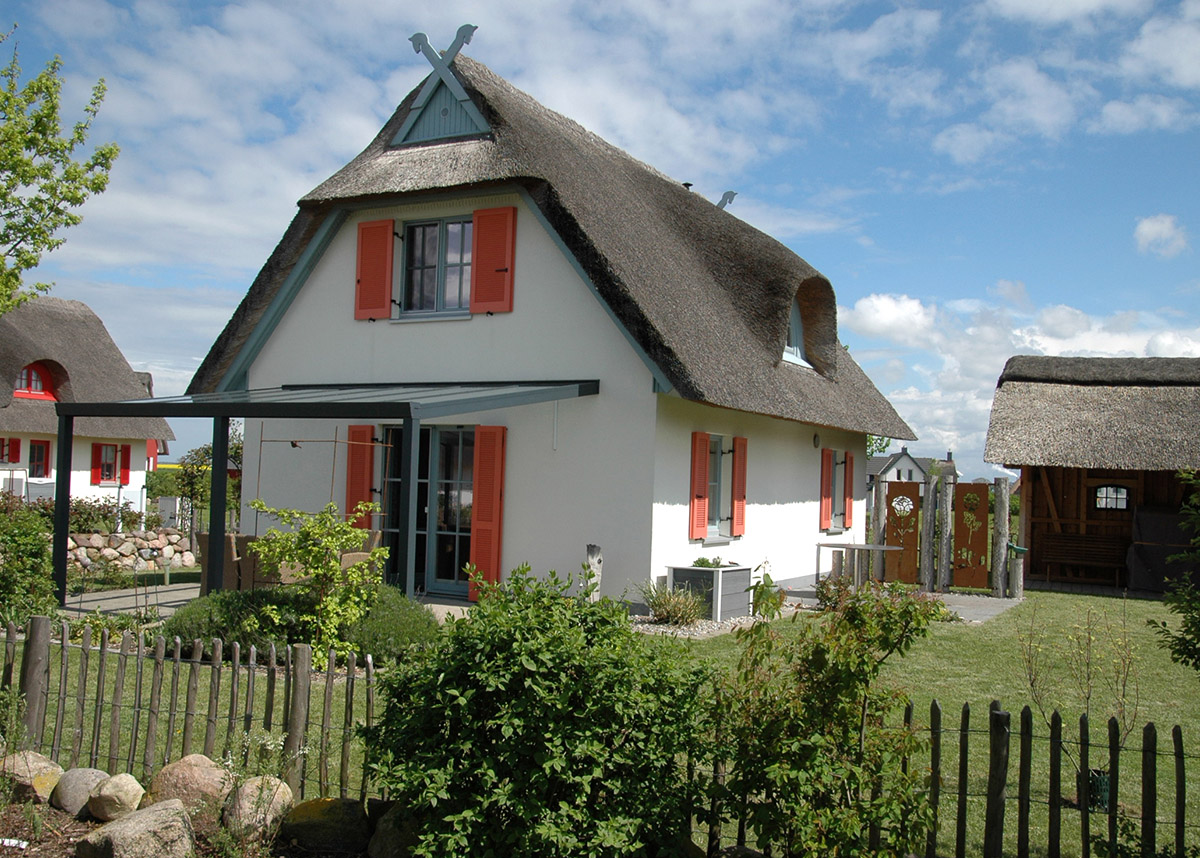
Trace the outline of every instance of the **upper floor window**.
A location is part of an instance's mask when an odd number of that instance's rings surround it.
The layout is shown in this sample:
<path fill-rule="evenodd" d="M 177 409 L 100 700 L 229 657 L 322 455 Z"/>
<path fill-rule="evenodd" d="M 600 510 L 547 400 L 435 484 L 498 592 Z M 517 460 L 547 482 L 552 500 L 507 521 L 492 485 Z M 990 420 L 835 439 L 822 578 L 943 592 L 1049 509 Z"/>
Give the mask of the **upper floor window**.
<path fill-rule="evenodd" d="M 1122 486 L 1114 485 L 1104 485 L 1096 488 L 1094 497 L 1096 509 L 1110 509 L 1123 510 L 1128 508 L 1128 489 Z"/>
<path fill-rule="evenodd" d="M 405 255 L 403 299 L 400 313 L 468 310 L 470 305 L 473 222 L 471 218 L 408 224 L 405 229 Z"/>
<path fill-rule="evenodd" d="M 54 400 L 56 399 L 51 382 L 49 372 L 41 365 L 37 363 L 26 365 L 19 373 L 14 388 L 14 396 L 24 398 Z"/>
<path fill-rule="evenodd" d="M 803 327 L 799 304 L 797 301 L 793 301 L 791 307 L 787 337 L 783 357 L 785 361 L 796 363 L 806 366 L 810 366 L 804 350 Z"/>

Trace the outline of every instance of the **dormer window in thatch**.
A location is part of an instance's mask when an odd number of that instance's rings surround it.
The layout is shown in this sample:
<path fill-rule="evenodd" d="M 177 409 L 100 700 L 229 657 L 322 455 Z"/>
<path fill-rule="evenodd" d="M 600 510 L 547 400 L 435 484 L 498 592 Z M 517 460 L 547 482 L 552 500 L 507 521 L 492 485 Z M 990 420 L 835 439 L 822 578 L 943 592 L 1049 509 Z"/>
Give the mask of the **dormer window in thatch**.
<path fill-rule="evenodd" d="M 20 398 L 37 399 L 55 401 L 57 400 L 51 380 L 51 374 L 40 363 L 34 363 L 26 366 L 20 371 L 14 386 L 14 396 Z"/>
<path fill-rule="evenodd" d="M 791 307 L 787 337 L 783 355 L 783 360 L 804 366 L 812 367 L 805 354 L 803 324 L 798 300 L 793 300 Z"/>

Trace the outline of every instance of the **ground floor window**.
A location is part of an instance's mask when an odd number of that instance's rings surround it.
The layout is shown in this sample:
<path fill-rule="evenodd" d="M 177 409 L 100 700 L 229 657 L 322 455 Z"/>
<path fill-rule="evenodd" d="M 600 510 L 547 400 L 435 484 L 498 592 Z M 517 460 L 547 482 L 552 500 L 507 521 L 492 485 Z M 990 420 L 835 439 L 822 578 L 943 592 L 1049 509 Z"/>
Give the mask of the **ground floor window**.
<path fill-rule="evenodd" d="M 50 456 L 50 442 L 46 440 L 31 440 L 29 447 L 29 477 L 34 478 L 46 478 L 50 476 L 49 460 Z"/>

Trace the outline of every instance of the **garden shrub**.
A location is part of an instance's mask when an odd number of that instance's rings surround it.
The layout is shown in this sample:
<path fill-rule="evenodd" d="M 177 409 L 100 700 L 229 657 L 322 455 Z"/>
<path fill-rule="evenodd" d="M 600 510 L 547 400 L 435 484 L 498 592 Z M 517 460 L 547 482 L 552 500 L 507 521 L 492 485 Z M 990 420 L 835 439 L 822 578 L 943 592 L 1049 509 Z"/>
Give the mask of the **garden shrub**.
<path fill-rule="evenodd" d="M 654 622 L 683 626 L 691 625 L 706 615 L 706 603 L 699 593 L 687 588 L 672 588 L 663 583 L 655 582 L 641 585 L 638 589 L 648 608 Z"/>
<path fill-rule="evenodd" d="M 631 629 L 625 607 L 609 600 L 589 601 L 590 586 L 579 597 L 568 596 L 571 579 L 532 577 L 524 566 L 499 585 L 481 583 L 479 602 L 466 617 L 449 620 L 434 645 L 414 651 L 381 678 L 382 718 L 364 731 L 369 764 L 377 781 L 399 805 L 410 808 L 416 856 L 655 856 L 686 835 L 685 808 L 693 794 L 683 759 L 698 748 L 697 724 L 706 676 L 674 646 L 652 645 Z"/>
<path fill-rule="evenodd" d="M 733 761 L 725 793 L 735 804 L 745 797 L 748 825 L 762 848 L 769 844 L 784 856 L 813 855 L 904 855 L 918 851 L 932 823 L 923 773 L 915 766 L 905 773 L 900 761 L 921 749 L 918 735 L 887 718 L 900 703 L 900 697 L 872 686 L 887 657 L 902 652 L 927 631 L 934 611 L 932 601 L 894 586 L 869 585 L 855 590 L 842 590 L 821 617 L 803 623 L 797 635 L 786 637 L 764 617 L 736 634 L 743 647 L 737 670 L 720 696 L 721 733 L 716 746 L 727 748 Z M 871 844 L 870 830 L 877 826 L 878 846 Z"/>
<path fill-rule="evenodd" d="M 37 614 L 53 616 L 58 606 L 52 574 L 51 545 L 43 518 L 35 512 L 24 508 L 15 508 L 0 517 L 0 623 L 12 622 L 23 625 L 30 616 Z"/>
<path fill-rule="evenodd" d="M 394 662 L 404 655 L 412 645 L 431 643 L 438 636 L 440 627 L 436 618 L 429 608 L 409 598 L 396 587 L 384 585 L 380 587 L 377 597 L 366 616 L 348 629 L 347 640 L 360 656 L 371 655 L 376 665 Z"/>
<path fill-rule="evenodd" d="M 242 591 L 228 590 L 211 592 L 182 606 L 165 622 L 162 632 L 167 641 L 178 636 L 188 653 L 194 639 L 202 640 L 205 655 L 211 656 L 213 638 L 220 638 L 226 646 L 235 641 L 239 643 L 244 654 L 253 644 L 260 654 L 265 654 L 273 642 L 279 647 L 295 643 L 310 643 L 315 633 L 313 618 L 317 604 L 312 594 L 288 585 Z"/>

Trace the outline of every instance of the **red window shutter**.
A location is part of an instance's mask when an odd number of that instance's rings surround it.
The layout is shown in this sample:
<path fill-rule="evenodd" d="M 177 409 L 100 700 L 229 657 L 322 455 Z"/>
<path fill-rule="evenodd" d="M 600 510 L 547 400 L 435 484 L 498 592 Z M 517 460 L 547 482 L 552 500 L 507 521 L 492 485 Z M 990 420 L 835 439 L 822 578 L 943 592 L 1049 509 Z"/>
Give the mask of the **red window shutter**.
<path fill-rule="evenodd" d="M 733 536 L 740 536 L 745 534 L 747 453 L 748 442 L 746 438 L 735 436 L 733 440 L 731 534 Z"/>
<path fill-rule="evenodd" d="M 834 469 L 834 450 L 824 447 L 821 451 L 820 498 L 820 522 L 819 526 L 821 530 L 829 530 L 832 526 L 833 477 Z"/>
<path fill-rule="evenodd" d="M 348 517 L 360 502 L 372 500 L 372 486 L 374 474 L 374 425 L 350 425 L 348 432 L 348 447 L 345 512 Z M 369 516 L 361 516 L 354 521 L 354 526 L 369 530 L 371 522 Z"/>
<path fill-rule="evenodd" d="M 10 438 L 8 442 L 7 451 L 7 459 L 9 463 L 19 463 L 21 459 L 21 442 L 19 438 Z"/>
<path fill-rule="evenodd" d="M 359 223 L 358 228 L 358 245 L 354 315 L 355 319 L 390 318 L 391 312 L 394 244 L 394 221 L 390 219 Z"/>
<path fill-rule="evenodd" d="M 128 485 L 130 481 L 131 455 L 131 445 L 120 445 L 119 456 L 119 481 L 120 485 Z"/>
<path fill-rule="evenodd" d="M 475 429 L 473 479 L 473 502 L 471 525 L 471 540 L 469 561 L 487 583 L 497 583 L 500 579 L 501 545 L 502 537 L 506 428 L 501 426 L 489 426 L 477 425 Z M 469 589 L 469 599 L 473 601 L 478 599 L 477 587 L 472 584 Z"/>
<path fill-rule="evenodd" d="M 148 463 L 148 471 L 157 471 L 158 448 L 158 444 L 156 440 L 152 439 L 147 439 L 146 446 L 146 456 Z"/>
<path fill-rule="evenodd" d="M 848 529 L 852 526 L 853 520 L 854 485 L 854 456 L 848 451 L 845 455 L 845 470 L 843 483 L 844 501 L 844 527 Z"/>
<path fill-rule="evenodd" d="M 693 432 L 691 452 L 691 476 L 689 512 L 689 539 L 702 539 L 706 537 L 708 530 L 709 504 L 708 490 L 709 478 L 708 470 L 710 437 L 708 433 Z"/>
<path fill-rule="evenodd" d="M 91 485 L 99 485 L 102 480 L 103 444 L 92 443 L 91 470 Z"/>
<path fill-rule="evenodd" d="M 511 312 L 513 308 L 513 278 L 515 255 L 515 231 L 516 207 L 503 207 L 474 211 L 473 218 L 470 313 Z"/>

